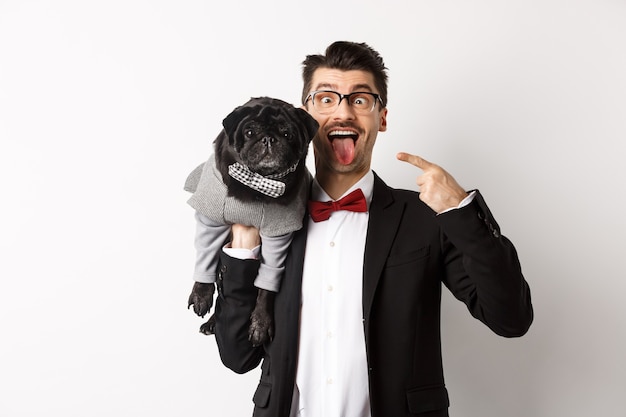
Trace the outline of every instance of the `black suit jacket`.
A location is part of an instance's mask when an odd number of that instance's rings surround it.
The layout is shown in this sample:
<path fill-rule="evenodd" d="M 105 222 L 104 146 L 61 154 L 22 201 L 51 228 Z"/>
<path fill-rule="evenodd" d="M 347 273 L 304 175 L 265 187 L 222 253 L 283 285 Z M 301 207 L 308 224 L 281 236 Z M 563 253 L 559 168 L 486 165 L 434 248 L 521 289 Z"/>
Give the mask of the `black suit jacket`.
<path fill-rule="evenodd" d="M 514 337 L 523 335 L 530 326 L 533 316 L 529 288 L 523 277 L 516 252 L 511 242 L 504 237 L 480 194 L 466 207 L 437 216 L 419 198 L 419 193 L 389 188 L 376 174 L 370 209 L 363 270 L 363 319 L 369 374 L 370 400 L 373 417 L 432 416 L 447 416 L 449 403 L 443 375 L 440 339 L 440 307 L 442 282 L 460 300 L 466 304 L 471 314 L 501 336 Z M 254 416 L 288 417 L 296 374 L 302 272 L 307 226 L 295 234 L 286 263 L 285 276 L 275 302 L 275 338 L 266 346 L 254 348 L 247 339 L 249 316 L 254 305 L 257 290 L 253 284 L 259 262 L 233 259 L 222 253 L 217 285 L 219 290 L 216 305 L 216 338 L 223 363 L 236 372 L 243 373 L 255 368 L 263 360 L 260 383 L 254 395 Z"/>

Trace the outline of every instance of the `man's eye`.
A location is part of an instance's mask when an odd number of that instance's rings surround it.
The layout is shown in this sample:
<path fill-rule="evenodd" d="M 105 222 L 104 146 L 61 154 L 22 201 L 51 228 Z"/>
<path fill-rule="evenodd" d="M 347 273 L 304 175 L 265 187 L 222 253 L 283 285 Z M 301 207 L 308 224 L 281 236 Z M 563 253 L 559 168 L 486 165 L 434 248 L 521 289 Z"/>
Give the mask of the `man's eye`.
<path fill-rule="evenodd" d="M 352 104 L 357 107 L 362 108 L 366 108 L 370 106 L 370 97 L 369 97 L 365 95 L 358 95 L 353 98 Z"/>

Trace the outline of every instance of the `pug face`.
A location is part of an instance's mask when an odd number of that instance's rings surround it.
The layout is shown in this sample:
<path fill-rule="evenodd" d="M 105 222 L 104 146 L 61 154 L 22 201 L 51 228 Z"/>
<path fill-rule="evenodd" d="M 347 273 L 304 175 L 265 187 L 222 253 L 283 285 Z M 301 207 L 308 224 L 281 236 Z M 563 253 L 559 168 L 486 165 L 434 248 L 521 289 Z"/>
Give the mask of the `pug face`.
<path fill-rule="evenodd" d="M 228 143 L 227 152 L 233 160 L 246 166 L 252 171 L 264 176 L 281 173 L 292 167 L 306 156 L 310 141 L 318 131 L 318 122 L 304 110 L 277 99 L 262 97 L 252 99 L 247 103 L 237 108 L 224 119 L 223 124 Z"/>

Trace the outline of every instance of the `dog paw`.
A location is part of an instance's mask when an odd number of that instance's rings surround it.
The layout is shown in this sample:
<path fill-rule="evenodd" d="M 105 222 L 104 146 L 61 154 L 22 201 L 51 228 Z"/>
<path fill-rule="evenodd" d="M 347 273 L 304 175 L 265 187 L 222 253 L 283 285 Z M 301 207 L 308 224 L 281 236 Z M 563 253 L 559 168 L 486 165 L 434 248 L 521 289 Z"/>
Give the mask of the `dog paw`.
<path fill-rule="evenodd" d="M 212 283 L 205 283 L 195 282 L 188 300 L 188 310 L 193 304 L 193 310 L 198 316 L 203 317 L 208 313 L 213 304 L 213 297 L 215 290 L 215 285 Z"/>
<path fill-rule="evenodd" d="M 251 323 L 249 329 L 249 341 L 256 347 L 272 340 L 274 335 L 273 321 L 271 316 L 268 315 L 264 312 L 260 312 L 255 309 L 251 315 Z"/>
<path fill-rule="evenodd" d="M 211 335 L 215 334 L 215 319 L 214 315 L 211 315 L 211 316 L 206 323 L 202 324 L 200 327 L 200 333 L 202 333 L 206 335 Z"/>

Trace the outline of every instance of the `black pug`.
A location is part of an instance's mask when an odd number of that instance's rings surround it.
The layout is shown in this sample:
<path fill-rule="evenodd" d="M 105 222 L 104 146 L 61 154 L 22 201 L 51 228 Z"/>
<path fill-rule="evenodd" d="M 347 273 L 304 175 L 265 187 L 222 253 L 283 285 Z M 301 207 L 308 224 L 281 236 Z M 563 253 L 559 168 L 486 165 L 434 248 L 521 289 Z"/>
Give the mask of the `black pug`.
<path fill-rule="evenodd" d="M 301 228 L 312 176 L 304 165 L 310 142 L 320 126 L 306 111 L 274 98 L 261 97 L 254 98 L 231 112 L 223 121 L 223 129 L 214 142 L 214 154 L 189 175 L 184 189 L 194 193 L 188 202 L 196 211 L 197 226 L 196 239 L 197 258 L 194 276 L 196 281 L 188 300 L 188 309 L 191 305 L 197 315 L 204 317 L 212 307 L 216 281 L 220 289 L 221 281 L 215 278 L 220 250 L 229 236 L 230 225 L 237 223 L 258 227 L 261 235 L 261 263 L 255 284 L 258 289 L 256 304 L 251 307 L 249 339 L 256 346 L 273 339 L 273 301 L 280 284 L 286 254 L 293 232 Z M 203 334 L 215 333 L 215 321 L 212 317 L 199 328 Z"/>

